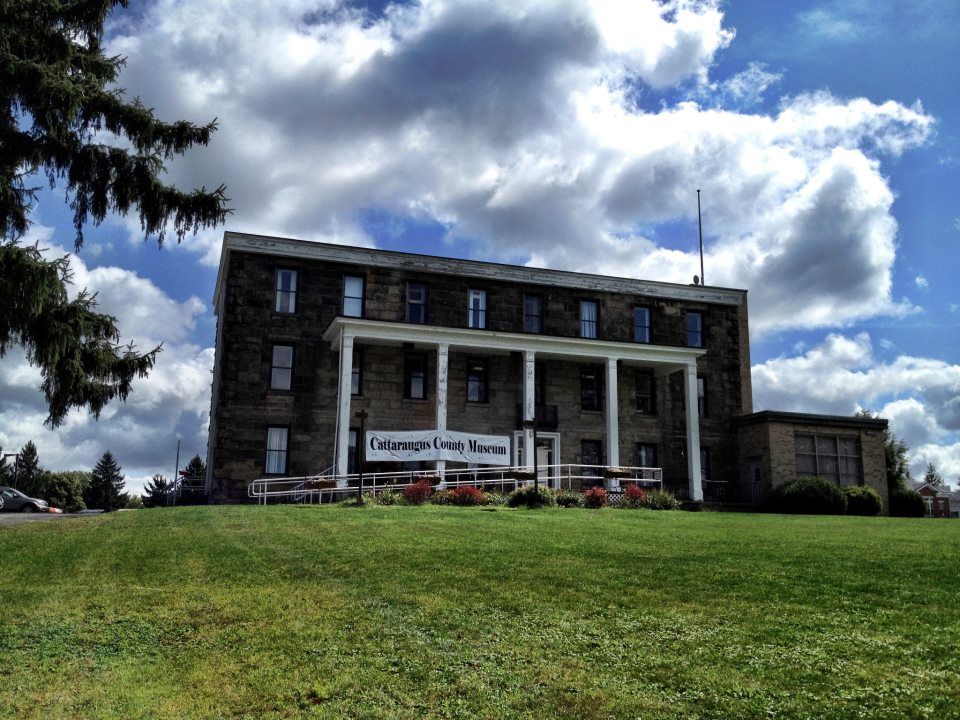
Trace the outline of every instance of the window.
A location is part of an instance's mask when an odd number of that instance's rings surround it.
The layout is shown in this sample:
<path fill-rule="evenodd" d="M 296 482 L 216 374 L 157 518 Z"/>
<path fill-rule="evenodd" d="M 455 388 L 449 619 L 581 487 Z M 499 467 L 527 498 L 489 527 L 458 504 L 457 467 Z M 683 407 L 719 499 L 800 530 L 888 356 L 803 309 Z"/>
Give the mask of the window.
<path fill-rule="evenodd" d="M 581 440 L 581 464 L 586 467 L 581 468 L 582 479 L 581 484 L 582 489 L 586 489 L 590 487 L 603 484 L 601 466 L 602 465 L 601 444 L 599 440 Z"/>
<path fill-rule="evenodd" d="M 710 449 L 701 447 L 700 452 L 701 480 L 704 481 L 708 481 L 712 479 L 711 456 Z"/>
<path fill-rule="evenodd" d="M 597 338 L 598 311 L 598 303 L 595 301 L 581 301 L 580 306 L 580 336 L 583 338 Z"/>
<path fill-rule="evenodd" d="M 468 291 L 468 328 L 481 329 L 486 328 L 486 292 L 483 290 L 472 289 Z"/>
<path fill-rule="evenodd" d="M 359 454 L 358 437 L 359 432 L 357 428 L 350 428 L 348 432 L 348 445 L 347 468 L 347 474 L 353 474 L 357 472 Z"/>
<path fill-rule="evenodd" d="M 267 428 L 265 467 L 265 474 L 283 475 L 287 473 L 289 428 L 276 426 Z"/>
<path fill-rule="evenodd" d="M 644 415 L 656 415 L 656 408 L 655 379 L 652 372 L 644 371 L 638 371 L 636 377 L 636 393 L 637 413 Z"/>
<path fill-rule="evenodd" d="M 406 321 L 410 323 L 423 324 L 427 323 L 427 286 L 423 283 L 407 283 L 407 292 Z"/>
<path fill-rule="evenodd" d="M 467 401 L 474 403 L 485 403 L 489 401 L 488 369 L 486 360 L 468 359 L 467 372 Z"/>
<path fill-rule="evenodd" d="M 645 306 L 634 307 L 634 342 L 639 343 L 651 343 L 651 315 L 650 308 Z"/>
<path fill-rule="evenodd" d="M 425 356 L 418 354 L 407 354 L 405 357 L 405 380 L 404 397 L 410 399 L 425 399 L 427 394 L 426 385 L 426 360 Z"/>
<path fill-rule="evenodd" d="M 270 385 L 271 390 L 290 391 L 292 386 L 292 382 L 294 347 L 286 345 L 274 345 L 272 349 L 271 374 Z"/>
<path fill-rule="evenodd" d="M 602 403 L 601 396 L 600 373 L 596 368 L 581 368 L 580 376 L 581 382 L 581 410 L 601 410 Z"/>
<path fill-rule="evenodd" d="M 343 295 L 343 306 L 342 315 L 348 317 L 363 317 L 364 305 L 364 278 L 359 276 L 344 276 Z"/>
<path fill-rule="evenodd" d="M 707 417 L 708 409 L 706 390 L 706 379 L 702 377 L 697 377 L 697 399 L 698 413 L 700 418 Z"/>
<path fill-rule="evenodd" d="M 863 482 L 861 457 L 859 438 L 852 436 L 841 436 L 814 434 L 796 434 L 795 441 L 796 469 L 798 477 L 812 476 L 825 478 L 841 485 L 857 485 Z"/>
<path fill-rule="evenodd" d="M 353 359 L 351 373 L 351 395 L 357 396 L 362 395 L 363 358 L 362 350 L 354 349 Z"/>
<path fill-rule="evenodd" d="M 636 463 L 638 467 L 645 468 L 653 468 L 657 467 L 657 445 L 648 443 L 637 443 L 636 448 Z"/>
<path fill-rule="evenodd" d="M 524 332 L 533 333 L 541 333 L 543 330 L 542 302 L 542 297 L 537 295 L 524 294 L 524 309 L 523 328 Z"/>
<path fill-rule="evenodd" d="M 534 389 L 535 403 L 535 407 L 544 407 L 547 401 L 546 394 L 546 379 L 544 363 L 538 362 L 535 365 Z"/>
<path fill-rule="evenodd" d="M 698 312 L 687 312 L 686 316 L 687 336 L 687 345 L 690 347 L 704 347 L 703 322 L 702 314 Z"/>
<path fill-rule="evenodd" d="M 297 281 L 297 271 L 293 270 L 277 270 L 276 279 L 275 311 L 283 313 L 294 313 L 296 309 Z"/>

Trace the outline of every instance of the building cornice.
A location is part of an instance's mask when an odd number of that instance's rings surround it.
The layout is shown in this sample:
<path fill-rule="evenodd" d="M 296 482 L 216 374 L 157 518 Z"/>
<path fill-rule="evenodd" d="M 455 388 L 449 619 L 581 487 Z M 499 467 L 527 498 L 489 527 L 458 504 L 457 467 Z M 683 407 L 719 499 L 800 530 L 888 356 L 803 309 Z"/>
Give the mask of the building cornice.
<path fill-rule="evenodd" d="M 735 423 L 739 426 L 745 426 L 767 422 L 779 422 L 797 425 L 817 425 L 874 430 L 883 430 L 887 428 L 889 422 L 883 418 L 869 418 L 777 411 L 766 410 L 735 418 Z"/>
<path fill-rule="evenodd" d="M 518 352 L 531 351 L 542 356 L 574 358 L 590 361 L 614 360 L 654 367 L 664 373 L 689 368 L 696 368 L 696 359 L 706 353 L 706 349 L 628 343 L 590 339 L 411 324 L 342 317 L 336 317 L 322 335 L 337 351 L 342 336 L 351 336 L 361 341 L 431 347 L 445 345 L 454 350 L 477 350 L 487 352 Z"/>
<path fill-rule="evenodd" d="M 739 306 L 743 304 L 747 290 L 688 285 L 495 263 L 332 244 L 226 231 L 224 235 L 220 265 L 214 299 L 214 309 L 218 308 L 230 251 L 237 251 L 298 259 L 399 269 L 411 271 L 470 277 L 480 280 L 517 282 L 526 285 L 550 286 L 638 295 L 682 301 Z"/>

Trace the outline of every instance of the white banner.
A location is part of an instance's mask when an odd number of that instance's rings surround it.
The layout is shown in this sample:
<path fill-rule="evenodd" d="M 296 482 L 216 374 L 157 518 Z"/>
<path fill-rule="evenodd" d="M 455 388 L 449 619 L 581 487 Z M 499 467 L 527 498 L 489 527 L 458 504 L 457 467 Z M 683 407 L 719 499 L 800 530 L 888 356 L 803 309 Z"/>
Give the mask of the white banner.
<path fill-rule="evenodd" d="M 426 430 L 422 431 L 367 431 L 366 436 L 366 461 L 379 461 L 405 462 L 427 460 L 439 460 L 498 465 L 510 465 L 510 437 L 504 436 L 482 435 L 444 430 Z"/>

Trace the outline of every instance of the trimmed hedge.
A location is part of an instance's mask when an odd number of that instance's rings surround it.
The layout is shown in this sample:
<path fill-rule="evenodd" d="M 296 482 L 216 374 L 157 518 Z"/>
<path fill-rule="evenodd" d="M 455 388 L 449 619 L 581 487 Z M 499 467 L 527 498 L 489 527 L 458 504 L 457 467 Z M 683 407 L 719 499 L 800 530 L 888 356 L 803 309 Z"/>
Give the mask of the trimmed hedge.
<path fill-rule="evenodd" d="M 802 477 L 784 484 L 774 489 L 768 500 L 768 507 L 775 512 L 801 514 L 845 514 L 847 506 L 847 499 L 840 487 L 822 478 L 810 477 Z"/>
<path fill-rule="evenodd" d="M 870 516 L 874 516 L 879 515 L 882 510 L 882 500 L 878 492 L 873 488 L 869 486 L 844 486 L 843 491 L 846 496 L 847 504 L 847 515 Z"/>
<path fill-rule="evenodd" d="M 926 510 L 922 495 L 915 491 L 906 489 L 892 489 L 890 492 L 890 515 L 896 517 L 924 517 Z"/>

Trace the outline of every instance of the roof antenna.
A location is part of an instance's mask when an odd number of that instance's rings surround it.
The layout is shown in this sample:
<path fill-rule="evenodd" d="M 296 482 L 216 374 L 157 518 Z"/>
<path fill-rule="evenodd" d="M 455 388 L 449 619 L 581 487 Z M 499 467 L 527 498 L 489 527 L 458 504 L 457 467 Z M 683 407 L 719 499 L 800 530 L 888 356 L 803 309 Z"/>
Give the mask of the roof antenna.
<path fill-rule="evenodd" d="M 700 284 L 705 285 L 703 252 L 702 226 L 700 196 L 701 190 L 697 188 L 698 216 L 699 242 L 700 250 L 700 267 L 701 271 L 700 276 Z"/>

